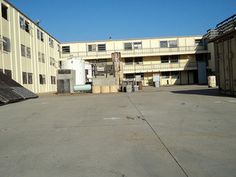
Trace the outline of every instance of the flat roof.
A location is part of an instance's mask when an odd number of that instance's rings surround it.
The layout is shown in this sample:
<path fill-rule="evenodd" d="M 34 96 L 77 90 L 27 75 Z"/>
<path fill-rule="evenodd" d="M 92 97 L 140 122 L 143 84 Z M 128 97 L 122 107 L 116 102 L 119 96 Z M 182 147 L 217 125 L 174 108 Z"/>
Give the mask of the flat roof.
<path fill-rule="evenodd" d="M 59 43 L 61 43 L 61 42 L 49 33 L 41 27 L 28 16 L 19 9 L 17 7 L 7 0 L 2 0 L 6 3 L 9 4 L 9 5 L 20 13 L 27 18 L 40 29 L 43 31 L 55 40 Z"/>
<path fill-rule="evenodd" d="M 81 41 L 65 42 L 60 43 L 63 44 L 68 44 L 83 43 L 92 43 L 107 42 L 125 41 L 143 40 L 156 39 L 174 38 L 179 38 L 183 37 L 181 38 L 188 37 L 203 37 L 203 35 L 187 35 L 185 36 L 168 36 L 156 37 L 152 37 L 136 38 L 120 39 L 115 39 L 99 40 L 85 41 Z"/>

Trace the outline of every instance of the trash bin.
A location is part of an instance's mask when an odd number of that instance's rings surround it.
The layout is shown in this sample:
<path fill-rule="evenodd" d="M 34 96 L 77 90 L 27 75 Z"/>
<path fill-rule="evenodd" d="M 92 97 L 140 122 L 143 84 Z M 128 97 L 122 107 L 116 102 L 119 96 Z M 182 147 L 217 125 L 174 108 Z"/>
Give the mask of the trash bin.
<path fill-rule="evenodd" d="M 159 88 L 160 86 L 160 82 L 156 82 L 154 83 L 156 88 Z"/>
<path fill-rule="evenodd" d="M 216 86 L 216 76 L 208 76 L 208 87 L 211 88 L 215 88 Z"/>
<path fill-rule="evenodd" d="M 138 85 L 134 85 L 134 92 L 140 91 L 139 90 L 139 86 Z"/>

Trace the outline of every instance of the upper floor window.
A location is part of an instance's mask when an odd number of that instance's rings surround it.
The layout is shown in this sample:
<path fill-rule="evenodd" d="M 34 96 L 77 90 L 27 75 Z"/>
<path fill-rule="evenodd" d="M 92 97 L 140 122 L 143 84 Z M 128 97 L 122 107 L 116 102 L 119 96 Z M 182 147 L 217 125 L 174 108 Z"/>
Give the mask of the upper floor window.
<path fill-rule="evenodd" d="M 41 57 L 42 61 L 41 59 L 42 63 L 45 63 L 45 54 L 43 53 L 41 53 Z"/>
<path fill-rule="evenodd" d="M 37 30 L 37 36 L 38 40 L 42 40 L 40 41 L 44 42 L 44 33 L 38 29 Z"/>
<path fill-rule="evenodd" d="M 88 50 L 89 52 L 93 52 L 96 51 L 96 44 L 91 44 L 93 45 L 88 45 Z"/>
<path fill-rule="evenodd" d="M 24 30 L 25 25 L 24 24 L 24 18 L 20 16 L 19 18 L 20 24 L 20 28 Z"/>
<path fill-rule="evenodd" d="M 169 48 L 177 48 L 178 44 L 177 46 L 177 40 L 170 40 L 169 43 Z"/>
<path fill-rule="evenodd" d="M 25 45 L 21 44 L 21 56 L 25 57 L 26 56 L 26 52 L 25 47 L 26 49 Z"/>
<path fill-rule="evenodd" d="M 124 43 L 124 49 L 127 50 L 132 50 L 132 43 Z"/>
<path fill-rule="evenodd" d="M 52 47 L 53 49 L 54 45 L 54 40 L 49 37 L 49 43 L 50 47 Z"/>
<path fill-rule="evenodd" d="M 170 40 L 168 41 L 160 41 L 160 48 L 177 48 L 178 47 L 178 43 L 177 40 Z"/>
<path fill-rule="evenodd" d="M 6 37 L 3 36 L 3 50 L 7 52 L 10 52 L 11 50 L 10 39 Z"/>
<path fill-rule="evenodd" d="M 41 41 L 44 42 L 44 34 L 45 33 L 41 32 Z"/>
<path fill-rule="evenodd" d="M 170 63 L 178 63 L 179 61 L 179 56 L 178 55 L 174 55 L 169 57 L 170 61 Z"/>
<path fill-rule="evenodd" d="M 29 33 L 30 33 L 30 23 L 21 16 L 19 18 L 20 28 L 24 30 Z"/>
<path fill-rule="evenodd" d="M 41 40 L 41 33 L 39 29 L 37 29 L 37 39 Z"/>
<path fill-rule="evenodd" d="M 163 48 L 168 48 L 168 41 L 160 41 L 160 47 Z"/>
<path fill-rule="evenodd" d="M 28 46 L 26 49 L 26 54 L 27 58 L 31 58 L 31 50 Z"/>
<path fill-rule="evenodd" d="M 106 44 L 98 44 L 98 51 L 106 51 Z"/>
<path fill-rule="evenodd" d="M 2 17 L 7 20 L 8 20 L 8 7 L 6 5 L 2 4 L 1 5 Z"/>
<path fill-rule="evenodd" d="M 62 53 L 65 54 L 70 53 L 70 46 L 62 46 Z"/>
<path fill-rule="evenodd" d="M 141 57 L 136 57 L 138 58 L 134 58 L 135 65 L 136 64 L 142 64 L 143 62 L 143 58 Z"/>
<path fill-rule="evenodd" d="M 56 85 L 56 77 L 55 76 L 51 76 L 51 83 L 52 85 Z"/>
<path fill-rule="evenodd" d="M 135 42 L 133 43 L 134 49 L 142 49 L 142 42 Z"/>
<path fill-rule="evenodd" d="M 30 27 L 29 22 L 25 20 L 25 31 L 29 33 L 30 33 Z"/>
<path fill-rule="evenodd" d="M 173 55 L 171 56 L 161 56 L 161 63 L 178 63 L 179 61 L 179 56 L 177 55 Z"/>
<path fill-rule="evenodd" d="M 161 56 L 161 63 L 169 63 L 169 57 L 167 56 Z"/>
<path fill-rule="evenodd" d="M 140 49 L 142 49 L 142 42 L 135 42 L 131 43 L 133 42 L 127 42 L 129 43 L 124 43 L 124 49 L 127 50 Z"/>
<path fill-rule="evenodd" d="M 125 58 L 125 63 L 126 65 L 130 65 L 133 64 L 133 58 Z"/>

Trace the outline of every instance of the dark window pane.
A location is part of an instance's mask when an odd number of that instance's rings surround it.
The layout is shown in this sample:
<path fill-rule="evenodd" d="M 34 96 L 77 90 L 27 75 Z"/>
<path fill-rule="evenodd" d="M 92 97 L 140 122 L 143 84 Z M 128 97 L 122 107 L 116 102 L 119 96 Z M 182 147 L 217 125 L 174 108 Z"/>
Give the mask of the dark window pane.
<path fill-rule="evenodd" d="M 167 56 L 161 56 L 161 63 L 169 63 L 169 57 Z"/>
<path fill-rule="evenodd" d="M 62 53 L 65 54 L 70 53 L 70 46 L 62 46 Z"/>
<path fill-rule="evenodd" d="M 127 50 L 132 50 L 132 43 L 124 43 L 124 49 Z"/>
<path fill-rule="evenodd" d="M 1 9 L 2 13 L 2 17 L 7 20 L 8 20 L 8 7 L 3 4 L 2 3 Z"/>
<path fill-rule="evenodd" d="M 163 48 L 168 48 L 168 42 L 166 41 L 160 41 L 160 47 Z"/>
<path fill-rule="evenodd" d="M 106 44 L 98 44 L 98 51 L 106 51 Z"/>
<path fill-rule="evenodd" d="M 27 84 L 27 73 L 26 72 L 22 72 L 22 76 L 23 84 Z"/>

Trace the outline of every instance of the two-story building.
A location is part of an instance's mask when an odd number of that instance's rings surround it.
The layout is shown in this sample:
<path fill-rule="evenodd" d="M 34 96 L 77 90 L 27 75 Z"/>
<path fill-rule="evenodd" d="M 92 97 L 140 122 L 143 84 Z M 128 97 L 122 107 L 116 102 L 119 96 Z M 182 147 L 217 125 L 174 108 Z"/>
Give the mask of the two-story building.
<path fill-rule="evenodd" d="M 62 51 L 61 60 L 65 60 L 72 57 L 78 57 L 92 63 L 107 62 L 112 62 L 111 54 L 115 52 L 121 52 L 122 64 L 123 80 L 133 80 L 137 76 L 141 77 L 145 86 L 152 85 L 153 83 L 153 74 L 159 74 L 161 79 L 161 85 L 188 84 L 205 84 L 207 81 L 207 74 L 214 70 L 214 67 L 210 60 L 211 59 L 207 44 L 202 40 L 202 36 L 184 36 L 180 37 L 151 38 L 143 39 L 113 40 L 86 42 L 65 43 L 61 44 Z"/>

